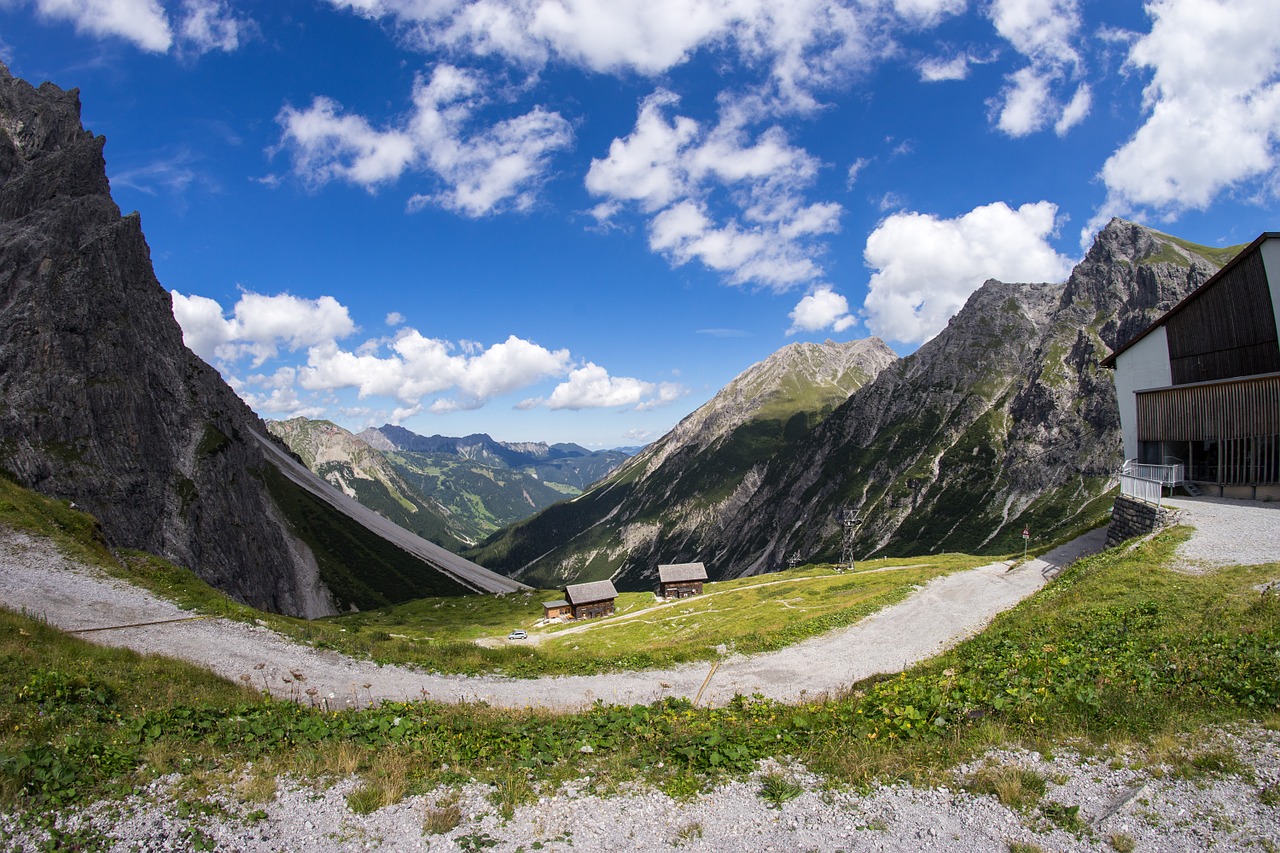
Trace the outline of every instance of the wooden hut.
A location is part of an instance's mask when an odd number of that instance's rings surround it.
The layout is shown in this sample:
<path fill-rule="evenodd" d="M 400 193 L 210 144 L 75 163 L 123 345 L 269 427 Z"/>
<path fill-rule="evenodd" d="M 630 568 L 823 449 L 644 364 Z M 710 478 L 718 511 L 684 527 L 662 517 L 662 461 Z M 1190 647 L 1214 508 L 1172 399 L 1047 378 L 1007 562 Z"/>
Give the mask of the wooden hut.
<path fill-rule="evenodd" d="M 558 600 L 554 601 L 544 602 L 544 619 L 553 619 L 572 616 L 572 608 L 568 601 L 564 600 Z"/>
<path fill-rule="evenodd" d="M 617 593 L 611 581 L 606 580 L 566 586 L 565 591 L 565 598 L 570 607 L 572 618 L 576 619 L 606 616 L 614 613 Z"/>
<path fill-rule="evenodd" d="M 666 599 L 677 599 L 700 595 L 703 591 L 703 586 L 708 577 L 704 564 L 700 562 L 659 565 L 659 597 Z"/>

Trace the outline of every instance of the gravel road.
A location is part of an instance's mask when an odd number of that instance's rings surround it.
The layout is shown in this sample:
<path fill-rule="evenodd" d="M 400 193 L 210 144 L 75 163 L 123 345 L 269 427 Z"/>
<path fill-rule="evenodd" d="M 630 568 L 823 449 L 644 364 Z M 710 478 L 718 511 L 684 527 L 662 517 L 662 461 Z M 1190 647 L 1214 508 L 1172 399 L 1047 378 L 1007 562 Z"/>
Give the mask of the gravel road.
<path fill-rule="evenodd" d="M 866 792 L 830 790 L 802 767 L 765 763 L 750 780 L 729 783 L 689 801 L 677 801 L 645 787 L 600 795 L 585 776 L 500 819 L 484 785 L 417 796 L 367 815 L 353 814 L 344 799 L 359 783 L 350 777 L 329 785 L 282 777 L 274 800 L 262 806 L 240 802 L 229 793 L 215 794 L 222 814 L 201 816 L 184 806 L 177 779 L 161 779 L 125 802 L 102 803 L 58 815 L 64 830 L 91 827 L 115 840 L 113 851 L 190 850 L 193 833 L 225 851 L 361 850 L 656 851 L 678 847 L 694 851 L 1005 851 L 1020 843 L 1028 850 L 1280 850 L 1280 732 L 1255 726 L 1216 729 L 1190 748 L 1230 752 L 1248 769 L 1181 779 L 1159 756 L 1137 750 L 1090 757 L 1063 747 L 1050 757 L 1023 751 L 993 751 L 972 766 L 958 768 L 953 785 L 930 788 L 885 785 Z M 335 705 L 387 698 L 484 699 L 492 703 L 570 707 L 593 701 L 646 702 L 664 695 L 695 696 L 709 672 L 706 666 L 588 678 L 527 680 L 430 676 L 390 667 L 376 667 L 290 644 L 268 631 L 221 620 L 202 620 L 84 634 L 92 640 L 189 657 L 234 678 L 243 673 L 265 678 L 274 693 L 302 698 L 299 681 L 283 682 L 290 670 L 304 672 L 308 684 Z M 703 702 L 723 702 L 737 690 L 791 699 L 834 691 L 872 672 L 895 671 L 981 629 L 993 615 L 1038 589 L 1056 568 L 1099 546 L 1097 535 L 1010 571 L 1001 563 L 937 579 L 901 603 L 847 629 L 769 655 L 721 661 L 703 694 Z M 187 617 L 172 605 L 65 560 L 46 543 L 10 531 L 0 533 L 0 595 L 7 606 L 40 615 L 69 630 Z M 1180 555 L 1190 570 L 1227 562 L 1280 562 L 1280 506 L 1201 499 L 1174 502 L 1197 531 Z M 962 779 L 982 764 L 1030 769 L 1049 781 L 1040 806 L 1023 812 L 961 789 Z M 0 814 L 0 850 L 42 850 L 45 837 L 13 815 Z M 456 797 L 460 824 L 442 835 L 424 835 L 425 815 L 447 797 Z M 760 794 L 764 774 L 779 774 L 800 785 L 804 792 L 775 809 Z M 1076 832 L 1062 829 L 1064 814 L 1079 818 Z"/>
<path fill-rule="evenodd" d="M 183 658 L 234 680 L 244 677 L 282 697 L 346 708 L 389 700 L 483 701 L 495 706 L 575 709 L 600 701 L 611 704 L 649 703 L 668 696 L 701 699 L 702 704 L 724 704 L 738 694 L 794 701 L 832 693 L 873 674 L 895 672 L 935 654 L 985 626 L 990 619 L 1043 586 L 1047 575 L 1080 555 L 1101 549 L 1104 531 L 1095 531 L 1041 558 L 1010 569 L 1002 562 L 937 578 L 906 599 L 853 626 L 771 653 L 754 656 L 732 655 L 714 664 L 692 664 L 664 670 L 533 679 L 429 674 L 401 666 L 382 666 L 293 643 L 264 628 L 223 619 L 192 619 L 173 604 L 62 557 L 49 543 L 12 531 L 0 532 L 0 600 L 65 630 L 80 631 L 93 642 Z"/>

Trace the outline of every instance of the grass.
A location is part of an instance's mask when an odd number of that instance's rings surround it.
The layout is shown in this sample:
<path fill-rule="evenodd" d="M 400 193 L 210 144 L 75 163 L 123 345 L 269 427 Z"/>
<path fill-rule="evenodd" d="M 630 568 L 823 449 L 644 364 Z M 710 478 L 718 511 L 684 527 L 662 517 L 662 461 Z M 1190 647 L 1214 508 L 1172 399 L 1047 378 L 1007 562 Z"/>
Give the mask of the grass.
<path fill-rule="evenodd" d="M 1234 567 L 1195 577 L 1166 568 L 1185 531 L 1173 530 L 1129 550 L 1119 549 L 1078 562 L 1038 594 L 998 618 L 984 633 L 903 674 L 866 680 L 838 699 L 787 706 L 758 697 L 739 697 L 724 708 L 698 708 L 676 698 L 633 708 L 597 705 L 575 714 L 427 703 L 389 703 L 371 710 L 334 712 L 271 700 L 181 662 L 91 645 L 18 613 L 0 613 L 0 806 L 39 817 L 98 796 L 121 796 L 161 775 L 177 773 L 190 782 L 192 799 L 211 786 L 235 787 L 247 805 L 271 797 L 271 785 L 254 780 L 254 768 L 319 780 L 358 775 L 351 807 L 372 810 L 415 794 L 438 794 L 473 780 L 490 786 L 494 807 L 504 813 L 571 780 L 587 780 L 585 793 L 607 793 L 636 780 L 685 798 L 726 777 L 745 778 L 765 759 L 800 762 L 837 784 L 865 785 L 898 780 L 929 784 L 949 781 L 951 769 L 996 745 L 1038 748 L 1061 742 L 1149 749 L 1171 772 L 1197 778 L 1236 772 L 1236 759 L 1198 737 L 1202 726 L 1246 719 L 1280 727 L 1280 602 L 1254 588 L 1278 575 L 1280 566 Z M 36 522 L 88 554 L 106 555 L 82 517 L 48 506 Z M 1016 803 L 1036 799 L 1037 782 L 1025 776 L 1004 779 L 994 770 L 992 779 L 973 781 Z M 1074 827 L 1072 806 L 1040 802 L 1040 813 L 1058 826 Z M 762 796 L 787 796 L 786 778 L 762 784 Z M 831 584 L 878 583 L 873 574 L 833 577 Z M 1275 788 L 1258 785 L 1262 802 L 1277 800 Z M 764 595 L 749 580 L 737 593 Z"/>

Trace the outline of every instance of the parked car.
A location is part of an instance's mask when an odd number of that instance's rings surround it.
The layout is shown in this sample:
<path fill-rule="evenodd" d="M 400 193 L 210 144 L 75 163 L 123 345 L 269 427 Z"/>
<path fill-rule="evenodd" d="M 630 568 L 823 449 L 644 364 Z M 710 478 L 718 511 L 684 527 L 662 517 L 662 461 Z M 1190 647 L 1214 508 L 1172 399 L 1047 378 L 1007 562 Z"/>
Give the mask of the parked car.
<path fill-rule="evenodd" d="M 522 629 L 515 629 L 508 634 L 508 639 L 513 640 L 520 640 L 527 639 L 527 632 Z"/>

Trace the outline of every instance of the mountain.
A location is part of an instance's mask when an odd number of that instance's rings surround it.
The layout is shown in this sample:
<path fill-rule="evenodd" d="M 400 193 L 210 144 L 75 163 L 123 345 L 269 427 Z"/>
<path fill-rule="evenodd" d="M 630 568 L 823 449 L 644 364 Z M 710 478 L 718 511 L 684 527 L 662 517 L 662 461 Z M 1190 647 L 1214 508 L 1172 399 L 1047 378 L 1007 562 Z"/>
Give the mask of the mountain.
<path fill-rule="evenodd" d="M 332 490 L 268 439 L 266 427 L 213 370 L 184 346 L 168 292 L 156 280 L 137 212 L 123 217 L 111 197 L 103 155 L 105 140 L 82 129 L 78 92 L 46 83 L 35 89 L 0 65 L 0 471 L 22 485 L 75 503 L 99 519 L 104 537 L 112 546 L 145 550 L 166 557 L 243 602 L 276 612 L 312 616 L 432 595 L 513 589 L 518 586 L 423 540 L 380 527 L 381 521 L 352 502 L 336 500 Z"/>
<path fill-rule="evenodd" d="M 1038 544 L 1066 534 L 1105 513 L 1121 458 L 1119 426 L 1112 375 L 1098 365 L 1101 359 L 1204 281 L 1240 248 L 1211 249 L 1117 219 L 1107 226 L 1065 284 L 986 282 L 942 332 L 909 357 L 890 363 L 816 424 L 798 423 L 790 441 L 753 444 L 749 437 L 768 431 L 759 421 L 740 421 L 726 399 L 738 399 L 768 361 L 744 374 L 709 404 L 602 484 L 570 503 L 554 507 L 471 552 L 500 570 L 546 585 L 550 579 L 591 580 L 617 573 L 621 587 L 644 586 L 655 562 L 704 561 L 712 577 L 733 577 L 779 569 L 790 559 L 837 561 L 841 555 L 845 513 L 859 512 L 853 543 L 855 556 L 906 555 L 952 550 L 995 554 L 1019 550 L 1024 526 Z M 725 424 L 739 424 L 725 442 Z"/>
<path fill-rule="evenodd" d="M 405 481 L 382 453 L 348 431 L 328 421 L 299 417 L 284 421 L 267 421 L 267 428 L 297 455 L 306 467 L 343 493 L 405 529 L 452 551 L 459 551 L 473 543 L 459 538 L 450 511 L 436 502 L 425 498 Z"/>
<path fill-rule="evenodd" d="M 398 426 L 387 425 L 362 431 L 357 437 L 383 453 L 398 475 L 414 490 L 446 512 L 453 535 L 473 545 L 499 529 L 526 518 L 540 510 L 575 495 L 613 471 L 632 454 L 618 450 L 592 451 L 574 444 L 517 443 L 499 442 L 482 433 L 459 438 L 439 436 L 424 437 Z"/>
<path fill-rule="evenodd" d="M 581 496 L 552 507 L 486 541 L 469 555 L 536 585 L 551 587 L 567 582 L 612 578 L 619 588 L 638 590 L 655 578 L 657 564 L 698 558 L 707 544 L 733 532 L 724 527 L 762 484 L 770 459 L 787 456 L 824 417 L 898 358 L 882 341 L 874 338 L 844 343 L 794 343 L 751 367 L 668 433 Z M 712 578 L 726 575 L 709 565 Z"/>

